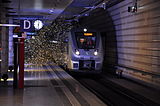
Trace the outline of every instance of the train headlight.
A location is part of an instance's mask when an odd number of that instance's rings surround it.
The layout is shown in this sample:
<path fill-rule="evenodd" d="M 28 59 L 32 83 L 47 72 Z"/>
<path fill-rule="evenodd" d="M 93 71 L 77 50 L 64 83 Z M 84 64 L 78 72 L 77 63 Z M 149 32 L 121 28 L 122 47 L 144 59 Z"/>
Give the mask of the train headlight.
<path fill-rule="evenodd" d="M 98 55 L 98 51 L 96 51 L 98 50 L 94 51 L 94 55 L 97 56 Z"/>
<path fill-rule="evenodd" d="M 85 32 L 87 32 L 87 29 L 85 28 L 82 30 Z"/>
<path fill-rule="evenodd" d="M 79 49 L 78 51 L 76 48 L 75 53 L 76 55 L 80 55 Z"/>

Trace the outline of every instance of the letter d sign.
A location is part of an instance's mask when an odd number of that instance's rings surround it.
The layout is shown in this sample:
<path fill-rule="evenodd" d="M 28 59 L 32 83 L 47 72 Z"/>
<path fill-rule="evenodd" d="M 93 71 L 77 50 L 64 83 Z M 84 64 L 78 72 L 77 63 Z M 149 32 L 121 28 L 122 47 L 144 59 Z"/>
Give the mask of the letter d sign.
<path fill-rule="evenodd" d="M 32 20 L 21 20 L 20 23 L 20 28 L 22 32 L 30 32 L 34 31 Z"/>
<path fill-rule="evenodd" d="M 24 22 L 23 26 L 24 24 L 23 28 L 25 29 L 29 29 L 31 26 L 31 22 L 28 20 L 24 20 Z"/>

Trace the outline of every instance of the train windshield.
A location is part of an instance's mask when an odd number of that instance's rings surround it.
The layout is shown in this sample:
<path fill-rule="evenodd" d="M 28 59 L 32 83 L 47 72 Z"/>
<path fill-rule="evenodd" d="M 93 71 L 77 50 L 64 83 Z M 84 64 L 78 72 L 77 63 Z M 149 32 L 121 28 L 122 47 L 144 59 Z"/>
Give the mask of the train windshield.
<path fill-rule="evenodd" d="M 96 33 L 89 33 L 77 32 L 75 33 L 76 37 L 77 44 L 79 49 L 94 49 L 96 45 Z"/>

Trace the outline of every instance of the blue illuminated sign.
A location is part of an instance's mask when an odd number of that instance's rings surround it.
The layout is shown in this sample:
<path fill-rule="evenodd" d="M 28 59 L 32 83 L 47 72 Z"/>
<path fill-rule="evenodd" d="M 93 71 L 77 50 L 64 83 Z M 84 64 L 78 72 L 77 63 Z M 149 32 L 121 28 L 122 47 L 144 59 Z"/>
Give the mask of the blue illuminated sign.
<path fill-rule="evenodd" d="M 38 33 L 35 32 L 26 32 L 27 36 L 34 36 Z"/>
<path fill-rule="evenodd" d="M 33 23 L 32 20 L 21 20 L 20 23 L 20 28 L 22 32 L 30 32 L 34 31 Z"/>
<path fill-rule="evenodd" d="M 33 32 L 33 31 L 41 29 L 43 26 L 43 22 L 40 20 L 34 20 L 36 21 L 30 20 L 21 20 L 20 23 L 20 28 L 22 32 Z"/>

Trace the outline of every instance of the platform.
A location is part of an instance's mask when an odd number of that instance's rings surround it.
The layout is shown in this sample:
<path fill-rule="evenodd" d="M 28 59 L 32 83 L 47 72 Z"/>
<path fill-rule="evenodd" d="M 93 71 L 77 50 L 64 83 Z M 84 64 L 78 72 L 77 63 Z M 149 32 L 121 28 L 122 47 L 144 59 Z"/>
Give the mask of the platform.
<path fill-rule="evenodd" d="M 12 85 L 12 81 L 9 81 L 7 86 L 0 86 L 0 106 L 106 106 L 106 104 L 105 104 L 92 93 L 84 87 L 77 81 L 74 79 L 62 69 L 54 64 L 51 65 L 45 65 L 41 66 L 33 65 L 26 65 L 25 68 L 25 76 L 24 89 L 13 89 Z"/>

